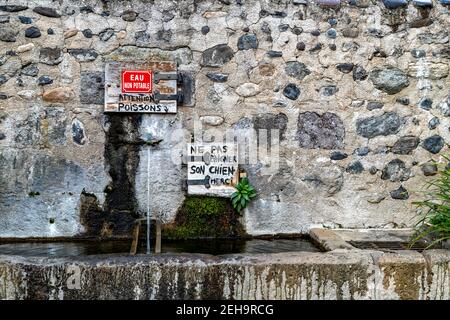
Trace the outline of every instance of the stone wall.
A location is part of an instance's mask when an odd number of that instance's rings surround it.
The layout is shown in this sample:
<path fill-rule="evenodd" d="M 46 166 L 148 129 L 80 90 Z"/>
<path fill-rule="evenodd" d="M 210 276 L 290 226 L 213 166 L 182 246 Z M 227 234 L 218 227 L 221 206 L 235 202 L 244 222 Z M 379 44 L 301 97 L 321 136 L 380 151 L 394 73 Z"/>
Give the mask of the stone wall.
<path fill-rule="evenodd" d="M 291 253 L 243 255 L 232 255 L 217 257 L 206 255 L 168 255 L 123 257 L 93 256 L 70 258 L 39 258 L 7 256 L 0 256 L 0 299 L 67 299 L 134 299 L 138 300 L 163 299 L 286 299 L 318 300 L 341 299 L 382 300 L 386 299 L 427 300 L 433 299 L 448 300 L 450 296 L 449 278 L 450 258 L 448 250 L 430 250 L 423 253 L 401 251 L 394 253 L 364 250 L 321 253 Z"/>
<path fill-rule="evenodd" d="M 194 120 L 199 119 L 206 129 L 224 130 L 234 128 L 277 129 L 281 132 L 279 171 L 265 176 L 261 164 L 243 166 L 260 195 L 244 214 L 243 221 L 249 234 L 294 233 L 303 232 L 313 225 L 341 227 L 402 227 L 412 225 L 415 211 L 412 202 L 420 197 L 419 188 L 436 171 L 430 160 L 444 161 L 438 153 L 448 151 L 450 106 L 449 77 L 449 7 L 436 0 L 432 8 L 413 6 L 388 8 L 380 1 L 361 0 L 345 1 L 334 7 L 323 7 L 312 1 L 264 0 L 198 1 L 38 0 L 0 1 L 0 237 L 23 237 L 126 234 L 134 218 L 146 210 L 147 154 L 153 163 L 151 209 L 172 219 L 185 194 L 181 186 L 186 170 L 178 164 L 166 165 L 168 151 L 183 149 L 179 143 L 165 140 L 148 154 L 141 142 L 144 134 L 164 137 L 178 128 L 192 129 Z M 103 86 L 105 60 L 130 60 L 175 59 L 179 70 L 187 74 L 186 93 L 193 95 L 174 116 L 136 115 L 103 115 Z"/>

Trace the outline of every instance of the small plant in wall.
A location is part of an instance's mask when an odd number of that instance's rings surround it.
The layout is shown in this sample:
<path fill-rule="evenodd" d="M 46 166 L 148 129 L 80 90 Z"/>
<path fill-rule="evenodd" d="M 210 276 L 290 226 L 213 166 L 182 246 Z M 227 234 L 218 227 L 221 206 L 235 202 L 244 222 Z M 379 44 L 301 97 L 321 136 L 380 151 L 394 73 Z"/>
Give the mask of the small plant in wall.
<path fill-rule="evenodd" d="M 415 225 L 416 234 L 412 240 L 410 246 L 421 240 L 431 239 L 431 242 L 426 249 L 450 239 L 450 165 L 448 165 L 439 169 L 437 178 L 425 184 L 427 189 L 425 193 L 426 199 L 422 201 L 414 202 L 415 205 L 418 206 L 420 213 L 420 221 Z M 443 157 L 448 161 L 450 161 L 449 155 Z"/>
<path fill-rule="evenodd" d="M 250 201 L 255 197 L 256 197 L 256 192 L 254 188 L 249 182 L 247 177 L 244 177 L 236 186 L 236 192 L 233 193 L 231 197 L 233 207 L 238 213 L 240 212 L 245 208 L 246 208 Z"/>

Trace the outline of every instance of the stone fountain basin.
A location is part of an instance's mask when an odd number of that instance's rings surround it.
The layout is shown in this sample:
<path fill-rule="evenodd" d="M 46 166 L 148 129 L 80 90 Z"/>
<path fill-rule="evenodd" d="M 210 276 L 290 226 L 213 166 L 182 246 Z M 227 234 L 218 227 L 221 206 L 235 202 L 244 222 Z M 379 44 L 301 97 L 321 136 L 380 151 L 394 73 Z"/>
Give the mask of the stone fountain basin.
<path fill-rule="evenodd" d="M 0 255 L 0 299 L 309 299 L 450 299 L 450 250 L 428 250 L 420 252 L 412 250 L 363 250 L 353 247 L 336 247 L 327 252 L 298 252 L 226 254 L 220 255 L 177 253 L 165 253 L 157 255 L 134 255 L 121 254 L 87 255 L 51 258 L 16 255 Z M 342 235 L 340 245 L 347 243 Z"/>

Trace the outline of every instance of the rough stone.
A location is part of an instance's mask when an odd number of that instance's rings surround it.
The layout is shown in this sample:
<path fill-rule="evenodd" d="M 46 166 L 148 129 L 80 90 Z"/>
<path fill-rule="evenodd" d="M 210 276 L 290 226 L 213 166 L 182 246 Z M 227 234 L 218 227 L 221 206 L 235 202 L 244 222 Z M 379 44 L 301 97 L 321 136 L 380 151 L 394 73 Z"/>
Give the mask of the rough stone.
<path fill-rule="evenodd" d="M 236 93 L 241 96 L 246 97 L 250 97 L 255 95 L 259 93 L 260 89 L 258 85 L 253 83 L 245 83 L 241 85 L 236 89 Z"/>
<path fill-rule="evenodd" d="M 172 39 L 173 33 L 171 30 L 167 30 L 161 29 L 163 30 L 159 30 L 156 35 L 157 40 L 167 43 L 170 43 Z"/>
<path fill-rule="evenodd" d="M 362 136 L 366 138 L 373 138 L 377 136 L 385 136 L 395 134 L 399 131 L 402 124 L 403 124 L 403 120 L 399 117 L 397 113 L 393 112 L 387 112 L 380 116 L 375 116 L 363 119 L 358 119 L 356 123 L 357 129 L 357 133 Z"/>
<path fill-rule="evenodd" d="M 450 116 L 450 102 L 448 99 L 447 102 L 442 102 L 439 106 L 439 110 L 443 116 L 448 117 Z"/>
<path fill-rule="evenodd" d="M 374 110 L 383 108 L 384 104 L 382 102 L 374 101 L 369 101 L 367 104 L 367 108 L 369 111 L 373 111 Z"/>
<path fill-rule="evenodd" d="M 17 92 L 17 95 L 23 99 L 27 100 L 31 100 L 35 99 L 38 95 L 38 92 L 34 90 L 22 90 Z"/>
<path fill-rule="evenodd" d="M 419 104 L 420 108 L 421 108 L 428 111 L 432 108 L 433 102 L 433 100 L 427 97 L 423 97 L 419 102 Z"/>
<path fill-rule="evenodd" d="M 238 39 L 238 41 L 237 46 L 239 50 L 243 50 L 256 49 L 258 48 L 258 40 L 255 34 L 247 34 L 242 36 Z"/>
<path fill-rule="evenodd" d="M 296 45 L 296 49 L 302 51 L 304 51 L 306 48 L 306 46 L 304 42 L 298 42 Z"/>
<path fill-rule="evenodd" d="M 287 106 L 286 103 L 285 103 L 282 101 L 275 101 L 272 106 L 272 107 L 277 108 L 285 108 Z"/>
<path fill-rule="evenodd" d="M 425 176 L 431 176 L 436 175 L 438 171 L 438 168 L 436 164 L 437 163 L 429 162 L 422 165 L 421 168 L 422 171 Z"/>
<path fill-rule="evenodd" d="M 401 70 L 397 68 L 390 66 L 386 66 L 373 69 L 370 74 L 370 79 L 376 88 L 389 94 L 395 94 L 399 92 L 405 88 L 409 86 L 409 80 L 407 75 Z"/>
<path fill-rule="evenodd" d="M 10 12 L 18 12 L 23 11 L 28 9 L 28 7 L 27 6 L 19 5 L 1 5 L 0 8 L 1 11 Z"/>
<path fill-rule="evenodd" d="M 333 160 L 342 160 L 347 158 L 349 156 L 346 153 L 338 151 L 333 151 L 330 155 L 330 159 Z"/>
<path fill-rule="evenodd" d="M 322 51 L 323 45 L 321 43 L 317 43 L 314 47 L 309 50 L 310 53 L 316 53 L 320 51 L 321 49 Z"/>
<path fill-rule="evenodd" d="M 10 21 L 10 17 L 6 15 L 0 15 L 0 24 L 9 23 Z"/>
<path fill-rule="evenodd" d="M 15 42 L 18 34 L 18 30 L 17 29 L 10 26 L 2 26 L 2 28 L 0 28 L 0 41 L 7 42 Z"/>
<path fill-rule="evenodd" d="M 351 72 L 353 70 L 354 66 L 354 64 L 352 63 L 340 63 L 342 64 L 338 64 L 336 67 L 339 71 L 346 74 Z"/>
<path fill-rule="evenodd" d="M 296 136 L 299 141 L 299 145 L 301 148 L 314 149 L 338 149 L 342 148 L 345 135 L 345 128 L 343 122 L 336 114 L 328 112 L 321 115 L 314 112 L 304 112 L 299 114 L 297 126 L 297 132 Z"/>
<path fill-rule="evenodd" d="M 386 199 L 386 195 L 382 194 L 373 194 L 375 195 L 371 195 L 371 197 L 367 199 L 368 202 L 372 204 L 377 204 Z"/>
<path fill-rule="evenodd" d="M 36 46 L 32 43 L 30 43 L 22 45 L 17 48 L 17 53 L 21 53 L 33 50 L 35 47 Z"/>
<path fill-rule="evenodd" d="M 425 139 L 424 139 L 421 146 L 426 150 L 433 154 L 436 154 L 440 152 L 440 151 L 444 146 L 445 142 L 443 138 L 438 135 L 434 135 Z"/>
<path fill-rule="evenodd" d="M 369 170 L 369 172 L 371 175 L 375 175 L 378 171 L 378 170 L 375 166 L 371 166 Z"/>
<path fill-rule="evenodd" d="M 131 22 L 135 21 L 138 15 L 139 14 L 132 10 L 127 10 L 123 12 L 121 16 L 124 21 Z"/>
<path fill-rule="evenodd" d="M 426 54 L 425 50 L 421 49 L 417 49 L 415 48 L 411 50 L 411 55 L 415 58 L 417 59 L 422 58 L 426 56 Z"/>
<path fill-rule="evenodd" d="M 224 118 L 219 116 L 202 116 L 201 115 L 200 120 L 204 125 L 217 126 L 221 125 L 224 121 Z"/>
<path fill-rule="evenodd" d="M 327 96 L 328 97 L 333 95 L 339 91 L 339 88 L 335 85 L 327 85 L 320 88 L 320 91 L 323 96 Z"/>
<path fill-rule="evenodd" d="M 0 85 L 2 85 L 8 81 L 6 80 L 8 80 L 6 76 L 2 75 L 0 75 Z"/>
<path fill-rule="evenodd" d="M 409 179 L 411 173 L 410 169 L 406 168 L 405 164 L 402 160 L 398 159 L 395 159 L 391 161 L 383 168 L 381 178 L 383 180 L 388 180 L 392 182 L 401 181 L 405 181 Z"/>
<path fill-rule="evenodd" d="M 290 76 L 299 80 L 302 80 L 307 76 L 311 74 L 311 72 L 304 63 L 303 63 L 296 61 L 290 61 L 286 63 L 285 68 L 285 72 Z"/>
<path fill-rule="evenodd" d="M 353 68 L 353 80 L 356 81 L 362 81 L 366 80 L 369 75 L 368 76 L 367 72 L 362 66 L 358 65 L 357 66 Z"/>
<path fill-rule="evenodd" d="M 421 62 L 413 63 L 409 64 L 408 69 L 408 75 L 412 77 L 419 78 L 425 78 L 434 80 L 438 80 L 444 78 L 446 78 L 449 74 L 449 67 L 448 63 L 438 62 L 432 62 L 429 61 L 425 62 Z"/>
<path fill-rule="evenodd" d="M 345 28 L 343 29 L 342 30 L 342 34 L 344 37 L 351 38 L 357 38 L 359 35 L 359 30 L 356 28 Z"/>
<path fill-rule="evenodd" d="M 75 57 L 75 58 L 81 62 L 84 62 L 93 61 L 98 57 L 98 53 L 93 49 L 69 49 L 68 52 L 70 54 Z"/>
<path fill-rule="evenodd" d="M 220 44 L 206 50 L 202 54 L 202 65 L 209 67 L 220 67 L 224 65 L 233 59 L 234 55 L 233 51 L 228 45 L 224 44 Z"/>
<path fill-rule="evenodd" d="M 104 72 L 95 72 L 85 71 L 81 73 L 80 94 L 80 102 L 83 104 L 95 104 L 102 105 L 104 102 Z"/>
<path fill-rule="evenodd" d="M 269 50 L 267 53 L 268 56 L 272 58 L 282 57 L 282 55 L 283 55 L 281 51 L 279 51 Z"/>
<path fill-rule="evenodd" d="M 428 123 L 428 128 L 431 130 L 433 130 L 437 128 L 437 127 L 440 123 L 440 121 L 438 117 L 433 117 Z"/>
<path fill-rule="evenodd" d="M 207 73 L 206 76 L 211 80 L 214 82 L 217 82 L 222 83 L 227 81 L 228 79 L 228 74 L 218 73 Z"/>
<path fill-rule="evenodd" d="M 151 36 L 145 31 L 138 31 L 140 32 L 136 32 L 135 37 L 137 47 L 138 46 L 142 45 L 144 46 L 148 44 L 151 40 Z"/>
<path fill-rule="evenodd" d="M 70 38 L 74 36 L 78 33 L 78 29 L 74 28 L 73 28 L 66 30 L 63 35 L 65 39 L 66 39 Z"/>
<path fill-rule="evenodd" d="M 295 84 L 291 83 L 290 83 L 286 85 L 283 90 L 283 95 L 289 99 L 292 100 L 297 100 L 300 94 L 300 90 Z"/>
<path fill-rule="evenodd" d="M 45 48 L 45 47 L 40 49 L 40 57 L 39 55 L 40 62 L 49 65 L 56 65 L 60 63 L 62 61 L 63 57 L 62 50 L 59 48 Z"/>
<path fill-rule="evenodd" d="M 41 85 L 47 85 L 53 83 L 53 79 L 50 76 L 44 75 L 38 78 L 38 84 Z"/>
<path fill-rule="evenodd" d="M 21 75 L 25 75 L 33 77 L 35 77 L 38 75 L 39 71 L 39 69 L 36 64 L 30 64 L 22 69 L 20 73 Z"/>
<path fill-rule="evenodd" d="M 319 166 L 310 170 L 301 180 L 306 183 L 325 196 L 330 197 L 336 194 L 341 191 L 344 183 L 344 179 L 342 169 L 337 166 Z"/>
<path fill-rule="evenodd" d="M 290 27 L 289 28 L 289 24 L 281 24 L 278 26 L 278 30 L 281 32 L 285 32 L 288 31 Z"/>
<path fill-rule="evenodd" d="M 355 153 L 359 156 L 366 156 L 370 151 L 371 150 L 367 147 L 360 147 L 356 149 L 355 148 Z"/>
<path fill-rule="evenodd" d="M 208 34 L 210 30 L 211 29 L 207 26 L 203 26 L 201 29 L 201 33 L 204 35 Z"/>
<path fill-rule="evenodd" d="M 327 37 L 331 39 L 335 39 L 337 37 L 337 33 L 335 29 L 333 28 L 329 28 L 331 29 L 328 29 L 326 33 Z"/>
<path fill-rule="evenodd" d="M 303 28 L 296 26 L 293 28 L 292 29 L 292 33 L 296 35 L 301 35 L 299 34 L 303 33 Z"/>
<path fill-rule="evenodd" d="M 36 7 L 32 10 L 35 12 L 39 14 L 47 17 L 56 18 L 60 18 L 61 16 L 55 9 L 47 7 Z"/>
<path fill-rule="evenodd" d="M 363 172 L 364 170 L 364 168 L 360 161 L 356 161 L 351 163 L 346 167 L 346 172 L 352 174 L 359 174 Z"/>
<path fill-rule="evenodd" d="M 316 29 L 315 31 L 314 29 L 311 33 L 311 35 L 316 37 L 320 36 L 321 33 L 320 30 Z"/>
<path fill-rule="evenodd" d="M 394 154 L 399 154 L 404 155 L 411 154 L 413 150 L 415 150 L 419 144 L 420 143 L 420 139 L 419 137 L 408 135 L 410 136 L 404 136 L 398 139 L 393 146 L 391 150 Z"/>
<path fill-rule="evenodd" d="M 105 42 L 109 40 L 114 34 L 114 30 L 110 28 L 107 28 L 99 33 L 99 36 L 100 40 L 105 41 Z"/>
<path fill-rule="evenodd" d="M 279 130 L 279 137 L 280 141 L 285 139 L 285 134 L 287 127 L 288 121 L 288 117 L 283 113 L 275 113 L 277 114 L 269 113 L 264 113 L 262 114 L 258 114 L 253 117 L 253 128 L 258 131 L 261 130 L 267 130 L 267 137 L 270 146 L 271 140 L 271 130 Z"/>
<path fill-rule="evenodd" d="M 76 118 L 75 117 L 72 121 L 71 132 L 72 130 L 72 136 L 73 142 L 77 144 L 78 145 L 83 145 L 86 143 L 87 139 L 85 134 L 85 130 L 84 125 L 81 121 Z"/>
<path fill-rule="evenodd" d="M 396 103 L 397 102 L 401 104 L 406 106 L 410 104 L 410 99 L 407 97 L 400 97 L 396 99 Z"/>
<path fill-rule="evenodd" d="M 39 28 L 32 26 L 34 27 L 27 28 L 25 31 L 25 37 L 30 38 L 37 38 L 41 36 L 41 32 L 40 32 Z"/>
<path fill-rule="evenodd" d="M 85 35 L 83 36 L 87 38 L 91 38 L 93 37 L 93 33 L 91 29 L 84 29 L 82 32 L 82 34 Z"/>
<path fill-rule="evenodd" d="M 398 189 L 391 191 L 390 194 L 391 198 L 397 200 L 407 200 L 409 197 L 409 192 L 401 185 Z"/>
<path fill-rule="evenodd" d="M 44 92 L 43 96 L 43 100 L 47 102 L 60 103 L 66 103 L 71 102 L 75 98 L 75 94 L 71 88 L 65 87 L 58 87 Z"/>

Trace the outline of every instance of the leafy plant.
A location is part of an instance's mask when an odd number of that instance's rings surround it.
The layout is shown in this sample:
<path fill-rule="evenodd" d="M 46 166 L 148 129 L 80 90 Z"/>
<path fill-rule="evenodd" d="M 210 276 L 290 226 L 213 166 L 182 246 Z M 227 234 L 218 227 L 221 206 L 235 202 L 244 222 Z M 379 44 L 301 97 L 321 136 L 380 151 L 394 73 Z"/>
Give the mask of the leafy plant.
<path fill-rule="evenodd" d="M 427 183 L 425 194 L 428 198 L 424 201 L 414 202 L 420 210 L 420 219 L 415 227 L 416 233 L 410 244 L 410 246 L 421 240 L 428 238 L 433 238 L 431 244 L 427 246 L 427 249 L 444 240 L 450 239 L 450 165 L 439 169 L 437 178 Z M 448 161 L 450 161 L 449 155 L 443 157 Z"/>
<path fill-rule="evenodd" d="M 238 212 L 242 211 L 255 196 L 257 195 L 255 190 L 253 186 L 249 184 L 248 178 L 244 177 L 236 186 L 236 192 L 233 193 L 231 197 L 232 201 L 233 208 Z"/>

